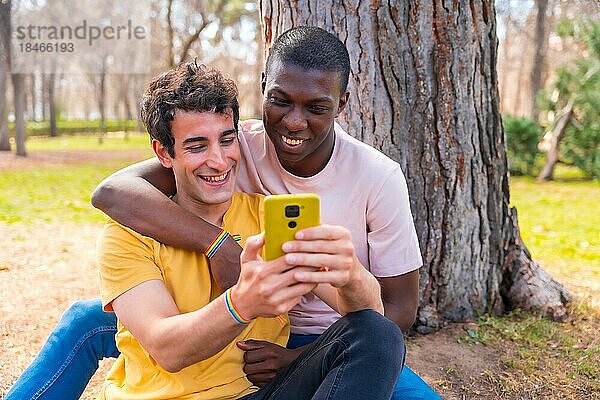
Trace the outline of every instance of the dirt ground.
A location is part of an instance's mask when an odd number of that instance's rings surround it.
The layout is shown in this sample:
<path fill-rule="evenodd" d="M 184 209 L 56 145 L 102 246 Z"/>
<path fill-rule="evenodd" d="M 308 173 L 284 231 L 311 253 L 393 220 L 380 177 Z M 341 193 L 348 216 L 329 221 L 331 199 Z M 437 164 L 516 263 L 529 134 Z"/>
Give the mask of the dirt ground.
<path fill-rule="evenodd" d="M 4 225 L 0 224 L 0 236 L 3 240 L 0 249 L 0 400 L 37 353 L 66 308 L 75 300 L 99 297 L 95 264 L 95 242 L 102 225 L 82 225 Z M 522 390 L 507 395 L 502 392 L 499 377 L 508 376 L 512 379 L 520 379 L 505 369 L 500 361 L 504 349 L 480 345 L 474 346 L 459 342 L 459 338 L 464 338 L 466 330 L 474 324 L 452 324 L 438 333 L 408 339 L 407 364 L 437 391 L 445 399 L 477 399 L 482 398 L 531 399 L 553 398 L 548 393 L 536 395 L 536 383 L 521 382 Z M 0 169 L 14 167 L 24 167 L 26 163 L 40 164 L 77 162 L 83 159 L 89 160 L 89 153 L 70 154 L 46 156 L 38 155 L 25 160 L 12 157 L 0 159 Z M 105 360 L 91 382 L 82 399 L 94 399 L 112 360 Z"/>

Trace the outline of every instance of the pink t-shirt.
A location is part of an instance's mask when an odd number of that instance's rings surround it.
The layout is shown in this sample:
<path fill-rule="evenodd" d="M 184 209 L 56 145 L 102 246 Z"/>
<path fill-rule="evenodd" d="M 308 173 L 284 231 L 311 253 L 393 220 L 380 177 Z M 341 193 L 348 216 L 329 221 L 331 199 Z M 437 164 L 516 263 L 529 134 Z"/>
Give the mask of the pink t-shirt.
<path fill-rule="evenodd" d="M 325 168 L 314 176 L 305 178 L 292 175 L 281 166 L 274 148 L 265 131 L 261 120 L 241 121 L 242 134 L 240 138 L 242 158 L 237 180 L 238 189 L 243 192 L 269 194 L 317 193 L 321 199 L 321 223 L 344 226 L 351 231 L 353 243 L 359 260 L 375 277 L 387 277 L 401 275 L 419 268 L 423 264 L 411 213 L 406 181 L 399 165 L 380 152 L 348 135 L 339 125 L 335 123 L 335 141 L 333 153 Z M 289 313 L 292 334 L 321 334 L 341 316 L 313 294 L 307 294 Z"/>

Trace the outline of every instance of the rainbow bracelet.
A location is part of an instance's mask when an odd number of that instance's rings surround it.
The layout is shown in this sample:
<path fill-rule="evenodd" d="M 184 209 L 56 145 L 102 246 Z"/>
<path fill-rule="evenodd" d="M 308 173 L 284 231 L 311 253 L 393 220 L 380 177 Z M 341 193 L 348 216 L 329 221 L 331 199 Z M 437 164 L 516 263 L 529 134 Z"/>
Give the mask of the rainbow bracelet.
<path fill-rule="evenodd" d="M 237 323 L 241 325 L 247 325 L 253 320 L 248 320 L 242 317 L 240 313 L 238 312 L 233 304 L 231 297 L 231 288 L 230 288 L 226 290 L 225 295 L 225 301 L 227 308 L 229 312 Z"/>
<path fill-rule="evenodd" d="M 229 235 L 229 233 L 225 230 L 223 230 L 212 243 L 205 251 L 204 253 L 208 259 L 212 258 L 217 251 L 220 247 L 226 240 Z"/>

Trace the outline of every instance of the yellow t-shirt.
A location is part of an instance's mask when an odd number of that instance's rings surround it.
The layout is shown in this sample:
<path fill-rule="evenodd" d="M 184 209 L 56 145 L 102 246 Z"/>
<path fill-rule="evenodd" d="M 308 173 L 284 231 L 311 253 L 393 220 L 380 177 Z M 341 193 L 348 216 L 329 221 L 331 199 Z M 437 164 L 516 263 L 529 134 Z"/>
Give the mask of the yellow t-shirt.
<path fill-rule="evenodd" d="M 287 318 L 259 318 L 249 324 L 239 336 L 214 356 L 186 368 L 176 373 L 169 373 L 161 368 L 122 324 L 118 323 L 116 342 L 121 354 L 109 372 L 99 397 L 101 399 L 235 399 L 257 390 L 247 379 L 243 371 L 243 352 L 235 345 L 237 341 L 251 339 L 265 340 L 285 346 L 289 333 L 289 323 Z M 201 308 L 220 295 L 210 274 L 206 257 L 202 254 L 165 245 L 129 229 L 113 221 L 108 221 L 98 241 L 98 262 L 102 302 L 105 310 L 111 310 L 111 302 L 126 291 L 145 281 L 161 278 L 174 299 L 181 313 L 191 312 Z M 236 193 L 224 218 L 224 228 L 232 234 L 240 234 L 242 247 L 247 237 L 260 232 L 262 228 L 259 216 L 263 196 Z"/>

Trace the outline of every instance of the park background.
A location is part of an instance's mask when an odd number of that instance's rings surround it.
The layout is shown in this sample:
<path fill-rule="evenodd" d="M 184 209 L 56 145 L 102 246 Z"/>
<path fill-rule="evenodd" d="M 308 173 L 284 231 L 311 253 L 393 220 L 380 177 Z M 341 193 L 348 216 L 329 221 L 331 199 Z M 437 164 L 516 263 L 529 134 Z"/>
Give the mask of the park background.
<path fill-rule="evenodd" d="M 518 211 L 521 234 L 534 260 L 567 288 L 573 296 L 568 316 L 559 323 L 518 309 L 503 316 L 484 315 L 466 322 L 448 324 L 435 333 L 410 337 L 407 363 L 445 398 L 600 398 L 600 320 L 600 216 L 598 204 L 600 195 L 600 34 L 598 2 L 592 1 L 496 1 L 498 48 L 497 77 L 510 172 L 510 202 Z M 239 85 L 242 118 L 261 117 L 260 76 L 263 60 L 259 5 L 251 1 L 203 1 L 151 0 L 152 43 L 148 74 L 121 74 L 111 70 L 110 62 L 101 73 L 55 74 L 11 74 L 4 56 L 0 68 L 0 127 L 6 124 L 11 135 L 0 136 L 0 170 L 0 235 L 4 240 L 0 256 L 0 398 L 36 354 L 63 311 L 76 299 L 98 297 L 94 256 L 95 239 L 106 217 L 90 205 L 90 193 L 104 177 L 128 164 L 152 156 L 148 139 L 136 119 L 139 96 L 150 76 L 191 57 L 227 72 Z M 110 361 L 104 363 L 83 398 L 94 398 Z M 12 0 L 12 12 L 27 3 Z M 25 124 L 19 129 L 19 117 Z"/>

